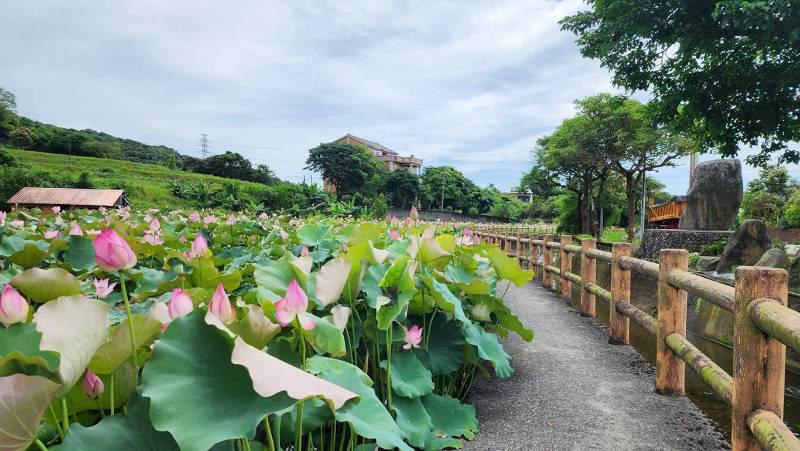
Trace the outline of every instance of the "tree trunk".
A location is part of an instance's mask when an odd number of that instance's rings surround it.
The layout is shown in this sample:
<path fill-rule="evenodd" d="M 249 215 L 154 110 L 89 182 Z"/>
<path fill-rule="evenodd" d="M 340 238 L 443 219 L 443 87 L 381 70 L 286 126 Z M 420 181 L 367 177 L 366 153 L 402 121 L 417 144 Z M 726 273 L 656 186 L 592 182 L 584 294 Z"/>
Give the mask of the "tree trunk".
<path fill-rule="evenodd" d="M 591 190 L 592 186 L 591 181 L 587 178 L 582 179 L 582 188 L 581 186 L 583 200 L 583 204 L 581 210 L 581 234 L 591 234 L 592 224 L 592 216 L 591 211 L 592 201 Z"/>
<path fill-rule="evenodd" d="M 602 201 L 604 189 L 607 179 L 607 171 L 604 171 L 599 180 L 598 191 L 597 195 L 594 200 L 593 204 L 592 219 L 592 235 L 596 237 L 598 240 L 602 237 L 599 236 L 600 233 L 598 215 L 600 210 Z"/>
<path fill-rule="evenodd" d="M 636 184 L 634 178 L 634 174 L 631 172 L 624 173 L 626 186 L 625 188 L 626 194 L 626 203 L 628 220 L 627 227 L 628 242 L 633 242 L 635 236 L 636 214 Z"/>

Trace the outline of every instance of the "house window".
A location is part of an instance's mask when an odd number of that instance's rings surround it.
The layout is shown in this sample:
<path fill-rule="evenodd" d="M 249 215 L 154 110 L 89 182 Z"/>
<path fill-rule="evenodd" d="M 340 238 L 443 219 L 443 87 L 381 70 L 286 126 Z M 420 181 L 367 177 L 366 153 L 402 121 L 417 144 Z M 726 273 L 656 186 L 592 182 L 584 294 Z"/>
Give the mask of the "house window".
<path fill-rule="evenodd" d="M 374 155 L 380 157 L 378 156 L 382 156 L 382 152 L 380 151 L 374 151 Z"/>

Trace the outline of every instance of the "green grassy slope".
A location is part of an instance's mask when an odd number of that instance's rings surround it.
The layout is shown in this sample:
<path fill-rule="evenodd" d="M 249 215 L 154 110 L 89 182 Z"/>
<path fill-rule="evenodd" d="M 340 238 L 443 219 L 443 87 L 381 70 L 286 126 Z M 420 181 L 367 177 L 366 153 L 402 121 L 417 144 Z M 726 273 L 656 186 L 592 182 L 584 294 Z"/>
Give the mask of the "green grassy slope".
<path fill-rule="evenodd" d="M 126 190 L 126 196 L 133 206 L 139 208 L 182 208 L 189 207 L 188 201 L 174 196 L 170 191 L 170 181 L 175 180 L 185 183 L 200 181 L 219 184 L 226 182 L 234 183 L 244 187 L 255 187 L 264 186 L 255 183 L 195 173 L 171 170 L 163 166 L 118 160 L 83 157 L 70 157 L 66 155 L 5 148 L 5 150 L 34 169 L 46 170 L 61 177 L 76 179 L 84 172 L 88 173 L 95 188 L 121 188 Z"/>

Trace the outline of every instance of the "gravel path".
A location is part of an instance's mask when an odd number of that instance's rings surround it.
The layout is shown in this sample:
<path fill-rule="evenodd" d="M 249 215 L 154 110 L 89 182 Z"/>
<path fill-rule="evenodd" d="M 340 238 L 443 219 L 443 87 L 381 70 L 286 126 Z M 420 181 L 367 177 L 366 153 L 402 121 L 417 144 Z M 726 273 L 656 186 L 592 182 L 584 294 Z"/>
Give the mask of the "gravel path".
<path fill-rule="evenodd" d="M 476 407 L 481 429 L 474 441 L 465 443 L 465 450 L 703 450 L 728 449 L 729 445 L 715 426 L 689 399 L 664 397 L 654 393 L 655 368 L 629 346 L 615 346 L 607 343 L 607 330 L 599 321 L 582 317 L 556 295 L 536 284 L 531 283 L 521 288 L 511 287 L 505 300 L 526 325 L 537 333 L 532 343 L 527 343 L 514 336 L 505 341 L 505 347 L 512 357 L 515 373 L 511 378 L 477 382 L 470 400 Z"/>

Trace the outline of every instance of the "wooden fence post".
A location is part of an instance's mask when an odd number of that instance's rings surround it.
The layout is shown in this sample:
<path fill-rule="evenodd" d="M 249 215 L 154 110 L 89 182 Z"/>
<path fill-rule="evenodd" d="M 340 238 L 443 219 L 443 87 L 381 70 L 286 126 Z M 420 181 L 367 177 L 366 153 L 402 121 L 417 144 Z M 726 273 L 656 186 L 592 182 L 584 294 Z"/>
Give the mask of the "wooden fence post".
<path fill-rule="evenodd" d="M 516 236 L 517 242 L 515 250 L 515 254 L 518 261 L 518 263 L 521 267 L 523 264 L 523 258 L 522 260 L 523 252 L 522 233 L 518 230 Z"/>
<path fill-rule="evenodd" d="M 631 276 L 631 271 L 620 267 L 619 263 L 619 259 L 624 256 L 631 256 L 632 252 L 632 246 L 628 243 L 613 243 L 612 248 L 611 279 L 611 299 L 609 323 L 610 327 L 609 332 L 609 343 L 614 344 L 629 344 L 629 319 L 615 310 L 617 301 L 630 302 Z"/>
<path fill-rule="evenodd" d="M 560 295 L 564 300 L 571 303 L 572 284 L 566 277 L 566 273 L 572 271 L 572 261 L 571 256 L 565 249 L 566 246 L 572 244 L 572 235 L 562 234 L 560 240 L 559 259 L 560 257 L 560 275 L 559 279 Z"/>
<path fill-rule="evenodd" d="M 584 288 L 580 290 L 581 312 L 584 316 L 596 317 L 596 300 L 594 294 L 585 289 L 588 283 L 596 283 L 596 263 L 595 259 L 588 256 L 586 251 L 596 248 L 596 240 L 592 238 L 586 238 L 581 240 L 582 253 L 581 260 L 581 276 Z"/>
<path fill-rule="evenodd" d="M 757 409 L 770 410 L 782 419 L 784 407 L 785 366 L 786 352 L 785 345 L 763 333 L 751 320 L 751 308 L 754 302 L 768 302 L 763 299 L 772 299 L 786 306 L 788 299 L 788 274 L 784 269 L 747 266 L 740 266 L 736 272 L 736 290 L 734 310 L 734 355 L 732 405 L 732 450 L 761 450 L 748 425 L 748 417 Z"/>
<path fill-rule="evenodd" d="M 553 237 L 552 235 L 544 235 L 543 240 L 543 281 L 543 285 L 548 288 L 552 289 L 552 273 L 546 271 L 545 266 L 552 265 L 552 256 L 551 249 L 547 245 L 548 242 L 552 241 Z"/>
<path fill-rule="evenodd" d="M 687 292 L 669 284 L 668 275 L 673 270 L 688 271 L 688 251 L 684 249 L 662 249 L 659 255 L 657 352 L 656 357 L 656 392 L 665 395 L 684 395 L 685 373 L 685 362 L 668 347 L 665 340 L 668 335 L 675 333 L 685 336 L 687 315 Z"/>
<path fill-rule="evenodd" d="M 537 234 L 532 234 L 530 237 L 531 240 L 529 250 L 529 261 L 530 265 L 529 268 L 532 269 L 536 268 L 536 263 L 538 260 L 538 246 L 533 245 L 533 240 L 539 239 Z M 541 281 L 542 275 L 541 276 L 542 271 L 540 268 L 537 273 L 533 275 L 537 281 Z"/>

